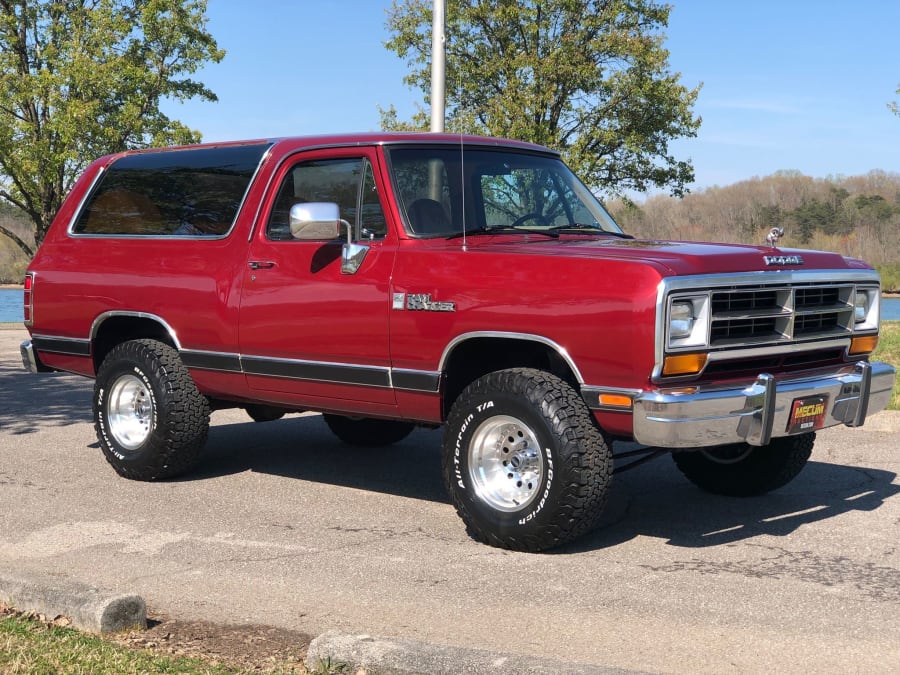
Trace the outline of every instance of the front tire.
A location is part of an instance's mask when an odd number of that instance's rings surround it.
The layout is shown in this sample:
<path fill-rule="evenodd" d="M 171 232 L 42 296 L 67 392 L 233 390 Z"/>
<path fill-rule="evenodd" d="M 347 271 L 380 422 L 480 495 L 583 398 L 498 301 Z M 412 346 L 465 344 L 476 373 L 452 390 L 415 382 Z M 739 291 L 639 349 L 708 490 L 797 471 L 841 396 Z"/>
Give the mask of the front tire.
<path fill-rule="evenodd" d="M 407 422 L 367 418 L 357 418 L 325 413 L 323 418 L 327 426 L 341 441 L 353 446 L 372 448 L 387 446 L 405 439 L 415 429 L 415 425 Z"/>
<path fill-rule="evenodd" d="M 568 542 L 595 527 L 606 503 L 612 472 L 612 459 L 608 441 L 590 417 L 590 412 L 579 394 L 563 380 L 541 370 L 518 368 L 489 373 L 469 385 L 453 404 L 446 426 L 442 451 L 443 478 L 452 501 L 472 538 L 496 547 L 525 551 L 540 551 Z"/>
<path fill-rule="evenodd" d="M 674 452 L 673 458 L 677 467 L 690 481 L 705 491 L 718 495 L 745 497 L 762 495 L 785 485 L 795 478 L 803 468 L 811 455 L 815 439 L 815 433 L 775 438 L 766 446 L 757 447 L 744 444 L 736 444 L 698 450 Z"/>
<path fill-rule="evenodd" d="M 106 459 L 120 475 L 131 479 L 149 481 L 170 477 L 185 472 L 195 464 L 207 437 L 209 422 L 209 403 L 198 390 L 175 349 L 156 340 L 143 339 L 121 343 L 111 350 L 102 363 L 96 377 L 93 406 L 97 436 Z"/>

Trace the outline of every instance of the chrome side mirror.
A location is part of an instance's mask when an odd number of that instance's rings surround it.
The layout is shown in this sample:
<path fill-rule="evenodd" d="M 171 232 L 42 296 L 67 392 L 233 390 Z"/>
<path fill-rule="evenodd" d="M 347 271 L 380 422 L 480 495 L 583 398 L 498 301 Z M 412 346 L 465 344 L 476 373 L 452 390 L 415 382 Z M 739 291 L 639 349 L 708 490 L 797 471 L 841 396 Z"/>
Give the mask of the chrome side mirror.
<path fill-rule="evenodd" d="M 295 203 L 290 210 L 290 230 L 293 238 L 303 240 L 313 240 L 334 239 L 340 235 L 340 225 L 341 221 L 337 204 L 321 202 Z"/>
<path fill-rule="evenodd" d="M 341 273 L 346 274 L 355 274 L 364 260 L 369 248 L 367 244 L 353 243 L 353 226 L 345 220 L 341 219 L 337 204 L 322 202 L 298 203 L 291 207 L 290 214 L 290 228 L 293 238 L 301 240 L 312 240 L 333 239 L 339 236 L 341 224 L 346 228 L 347 239 L 342 248 Z"/>

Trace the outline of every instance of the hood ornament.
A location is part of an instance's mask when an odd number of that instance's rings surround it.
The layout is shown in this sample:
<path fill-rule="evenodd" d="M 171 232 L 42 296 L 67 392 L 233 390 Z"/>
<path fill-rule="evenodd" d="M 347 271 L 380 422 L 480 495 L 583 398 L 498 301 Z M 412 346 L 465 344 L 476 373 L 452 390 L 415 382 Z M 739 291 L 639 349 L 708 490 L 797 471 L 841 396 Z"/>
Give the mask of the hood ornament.
<path fill-rule="evenodd" d="M 768 266 L 777 266 L 800 265 L 804 264 L 803 258 L 799 255 L 763 255 L 764 262 Z M 773 249 L 777 249 L 777 242 L 784 234 L 784 228 L 778 227 L 773 227 L 767 235 L 766 240 Z"/>

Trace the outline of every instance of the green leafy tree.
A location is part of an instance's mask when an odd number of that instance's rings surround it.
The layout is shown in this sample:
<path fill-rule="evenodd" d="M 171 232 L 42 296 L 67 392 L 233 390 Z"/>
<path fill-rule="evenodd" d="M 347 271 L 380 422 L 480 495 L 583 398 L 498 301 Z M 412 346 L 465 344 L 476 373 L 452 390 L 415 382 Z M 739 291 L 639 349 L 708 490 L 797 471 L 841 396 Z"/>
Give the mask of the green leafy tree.
<path fill-rule="evenodd" d="M 215 93 L 188 77 L 208 61 L 219 62 L 225 54 L 206 30 L 206 0 L 0 0 L 0 198 L 24 211 L 34 225 L 34 247 L 7 228 L 0 226 L 0 233 L 11 239 L 30 257 L 36 250 L 69 189 L 91 159 L 130 148 L 199 141 L 199 133 L 166 116 L 160 109 L 162 99 L 185 100 L 196 97 L 215 102 Z"/>
<path fill-rule="evenodd" d="M 695 136 L 701 120 L 691 112 L 700 88 L 688 89 L 679 83 L 680 74 L 670 72 L 662 31 L 667 25 L 670 7 L 646 0 L 448 0 L 445 7 L 447 129 L 507 137 L 539 143 L 561 151 L 570 165 L 593 187 L 614 194 L 653 187 L 669 188 L 673 195 L 682 195 L 693 178 L 693 169 L 689 161 L 677 161 L 669 152 L 668 143 L 675 138 Z M 432 2 L 428 0 L 394 0 L 386 24 L 392 36 L 385 46 L 407 60 L 412 70 L 404 81 L 413 88 L 430 91 Z M 423 109 L 410 121 L 399 120 L 394 106 L 380 112 L 384 129 L 426 129 L 428 119 Z"/>
<path fill-rule="evenodd" d="M 789 215 L 797 225 L 797 236 L 800 242 L 804 244 L 809 242 L 817 229 L 828 230 L 832 228 L 836 213 L 832 204 L 812 198 L 793 210 Z"/>

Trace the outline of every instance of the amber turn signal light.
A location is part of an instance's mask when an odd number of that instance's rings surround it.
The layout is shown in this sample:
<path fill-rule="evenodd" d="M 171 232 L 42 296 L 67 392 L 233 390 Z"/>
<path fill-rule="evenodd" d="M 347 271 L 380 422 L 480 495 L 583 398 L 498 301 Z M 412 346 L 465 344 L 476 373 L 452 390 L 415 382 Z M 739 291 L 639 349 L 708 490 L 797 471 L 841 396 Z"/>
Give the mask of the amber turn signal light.
<path fill-rule="evenodd" d="M 878 335 L 866 335 L 866 336 L 852 337 L 849 350 L 849 354 L 854 355 L 869 353 L 873 352 L 877 346 L 878 342 Z"/>
<path fill-rule="evenodd" d="M 666 376 L 696 374 L 702 371 L 708 359 L 708 354 L 704 353 L 691 353 L 666 356 L 663 365 L 662 374 Z"/>
<path fill-rule="evenodd" d="M 618 408 L 631 408 L 632 404 L 632 400 L 630 396 L 616 394 L 602 393 L 599 396 L 599 405 Z"/>

